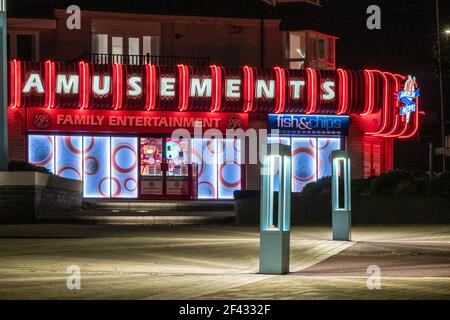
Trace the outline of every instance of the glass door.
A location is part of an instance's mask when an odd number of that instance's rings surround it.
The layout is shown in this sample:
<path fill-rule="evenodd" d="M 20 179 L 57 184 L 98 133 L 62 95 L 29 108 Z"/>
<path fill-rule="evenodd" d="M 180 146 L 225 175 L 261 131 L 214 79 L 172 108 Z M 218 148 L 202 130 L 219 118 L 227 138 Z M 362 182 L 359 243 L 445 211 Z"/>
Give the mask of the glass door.
<path fill-rule="evenodd" d="M 140 139 L 141 174 L 141 196 L 154 196 L 158 195 L 162 197 L 164 188 L 163 187 L 164 183 L 163 179 L 164 174 L 163 169 L 163 138 L 158 138 L 146 137 Z"/>
<path fill-rule="evenodd" d="M 166 195 L 174 195 L 185 196 L 189 195 L 189 142 L 181 137 L 176 139 L 170 138 L 165 138 L 165 159 L 166 163 L 165 167 L 166 181 Z"/>
<path fill-rule="evenodd" d="M 140 194 L 142 199 L 185 199 L 196 198 L 196 177 L 193 173 L 194 167 L 189 163 L 190 157 L 190 150 L 189 141 L 181 137 L 176 139 L 165 137 L 142 137 L 140 140 L 141 175 L 140 180 Z"/>

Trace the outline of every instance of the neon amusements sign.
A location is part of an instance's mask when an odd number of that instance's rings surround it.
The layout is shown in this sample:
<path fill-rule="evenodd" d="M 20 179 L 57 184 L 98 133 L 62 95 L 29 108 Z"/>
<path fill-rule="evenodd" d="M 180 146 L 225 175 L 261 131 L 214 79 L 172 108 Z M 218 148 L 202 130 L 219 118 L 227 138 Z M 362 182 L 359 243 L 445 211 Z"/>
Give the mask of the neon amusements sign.
<path fill-rule="evenodd" d="M 243 113 L 323 115 L 352 115 L 359 116 L 371 126 L 361 132 L 373 136 L 407 138 L 412 137 L 417 131 L 419 124 L 419 107 L 417 98 L 414 106 L 402 110 L 402 115 L 398 110 L 398 99 L 397 94 L 405 77 L 400 75 L 378 70 L 321 70 L 307 69 L 295 70 L 278 67 L 261 69 L 247 66 L 230 68 L 213 65 L 201 67 L 182 65 L 172 66 L 148 65 L 127 65 L 123 64 L 99 65 L 84 62 L 68 63 L 49 61 L 34 63 L 12 60 L 9 69 L 10 108 L 41 108 L 69 111 L 69 109 L 82 111 L 86 114 L 93 111 L 104 112 L 110 111 L 137 112 L 201 112 L 216 113 L 220 112 Z M 414 97 L 403 95 L 402 99 Z"/>

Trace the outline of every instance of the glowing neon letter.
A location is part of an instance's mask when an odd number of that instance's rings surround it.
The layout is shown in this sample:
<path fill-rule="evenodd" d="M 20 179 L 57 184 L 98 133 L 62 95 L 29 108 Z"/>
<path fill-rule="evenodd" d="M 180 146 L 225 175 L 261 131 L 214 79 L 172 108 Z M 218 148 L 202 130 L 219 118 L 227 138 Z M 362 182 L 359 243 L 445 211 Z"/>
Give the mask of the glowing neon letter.
<path fill-rule="evenodd" d="M 79 90 L 78 83 L 79 85 L 79 76 L 77 75 L 71 75 L 67 76 L 63 74 L 58 74 L 57 76 L 57 80 L 56 93 L 59 94 L 78 94 Z"/>
<path fill-rule="evenodd" d="M 301 98 L 301 87 L 305 86 L 305 81 L 303 80 L 291 80 L 289 83 L 289 84 L 293 89 L 293 94 L 292 98 L 297 100 Z"/>
<path fill-rule="evenodd" d="M 35 89 L 37 93 L 41 93 L 40 94 L 44 93 L 44 90 L 41 78 L 39 74 L 37 73 L 30 73 L 29 77 L 27 80 L 25 85 L 23 89 L 23 93 L 30 93 L 32 89 Z"/>
<path fill-rule="evenodd" d="M 322 84 L 322 88 L 325 93 L 323 94 L 322 95 L 322 99 L 325 100 L 333 100 L 335 97 L 335 90 L 334 92 L 335 83 L 332 81 L 326 81 Z"/>
<path fill-rule="evenodd" d="M 212 87 L 212 80 L 209 78 L 203 79 L 197 78 L 199 77 L 195 77 L 191 79 L 191 85 L 190 96 L 193 97 L 205 97 L 205 93 L 207 97 L 211 97 Z"/>
<path fill-rule="evenodd" d="M 130 77 L 128 80 L 128 84 L 129 88 L 128 91 L 128 95 L 133 97 L 140 96 L 142 92 L 141 84 L 142 80 L 142 78 L 137 76 L 133 77 Z"/>
<path fill-rule="evenodd" d="M 265 80 L 257 80 L 256 98 L 261 98 L 265 97 L 266 98 L 273 99 L 275 95 L 275 81 L 273 80 L 269 80 L 269 86 L 267 86 L 267 84 Z"/>
<path fill-rule="evenodd" d="M 166 97 L 174 97 L 175 95 L 175 85 L 176 79 L 172 77 L 162 77 L 161 80 L 161 90 L 160 95 Z"/>
<path fill-rule="evenodd" d="M 94 94 L 102 96 L 110 93 L 111 83 L 111 77 L 107 75 L 103 76 L 103 84 L 102 82 L 103 87 L 101 89 L 100 86 L 100 76 L 98 75 L 94 75 L 93 78 L 93 87 L 92 89 Z"/>
<path fill-rule="evenodd" d="M 226 97 L 229 98 L 240 98 L 240 90 L 241 80 L 239 79 L 227 79 L 226 82 Z"/>

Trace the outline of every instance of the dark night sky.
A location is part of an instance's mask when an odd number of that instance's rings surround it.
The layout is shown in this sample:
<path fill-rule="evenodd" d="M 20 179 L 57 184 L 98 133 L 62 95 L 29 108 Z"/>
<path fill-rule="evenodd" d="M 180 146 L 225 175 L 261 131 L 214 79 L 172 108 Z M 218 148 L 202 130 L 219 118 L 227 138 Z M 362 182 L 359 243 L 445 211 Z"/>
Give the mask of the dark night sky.
<path fill-rule="evenodd" d="M 439 83 L 437 73 L 437 63 L 435 56 L 437 33 L 435 0 L 321 0 L 322 8 L 308 8 L 298 15 L 288 17 L 284 23 L 285 29 L 307 28 L 316 29 L 339 37 L 337 45 L 337 62 L 339 66 L 351 69 L 376 68 L 415 75 L 422 89 L 421 105 L 426 114 L 422 119 L 419 135 L 407 141 L 396 141 L 396 163 L 397 167 L 413 168 L 420 167 L 425 169 L 428 165 L 428 143 L 432 141 L 436 147 L 441 143 Z M 447 77 L 450 72 L 450 37 L 443 36 L 441 45 L 444 59 L 443 68 L 447 75 L 444 85 L 446 119 L 450 118 L 450 103 L 446 103 L 450 97 L 450 82 Z M 382 30 L 370 30 L 366 28 L 367 7 L 373 4 L 380 5 L 382 17 Z M 440 11 L 441 29 L 450 28 L 450 0 L 440 0 Z M 436 160 L 436 166 L 441 163 Z"/>

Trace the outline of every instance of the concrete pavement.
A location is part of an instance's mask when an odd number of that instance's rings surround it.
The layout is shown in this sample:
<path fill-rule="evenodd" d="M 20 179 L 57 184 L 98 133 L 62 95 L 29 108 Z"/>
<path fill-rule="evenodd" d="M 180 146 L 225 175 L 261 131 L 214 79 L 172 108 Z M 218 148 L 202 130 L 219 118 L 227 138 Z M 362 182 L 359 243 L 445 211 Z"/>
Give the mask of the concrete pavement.
<path fill-rule="evenodd" d="M 257 275 L 259 246 L 258 229 L 223 225 L 217 226 L 184 226 L 168 227 L 121 225 L 47 225 L 0 226 L 0 299 L 7 299 L 439 299 L 450 299 L 450 226 L 405 226 L 355 227 L 352 233 L 355 243 L 329 241 L 331 229 L 323 227 L 308 227 L 296 228 L 292 231 L 291 254 L 291 274 L 284 276 Z M 374 264 L 381 267 L 381 290 L 368 290 L 367 285 L 367 267 Z M 66 286 L 69 265 L 78 265 L 81 270 L 81 290 L 68 290 Z"/>

